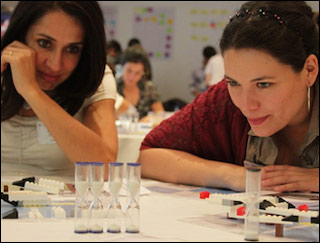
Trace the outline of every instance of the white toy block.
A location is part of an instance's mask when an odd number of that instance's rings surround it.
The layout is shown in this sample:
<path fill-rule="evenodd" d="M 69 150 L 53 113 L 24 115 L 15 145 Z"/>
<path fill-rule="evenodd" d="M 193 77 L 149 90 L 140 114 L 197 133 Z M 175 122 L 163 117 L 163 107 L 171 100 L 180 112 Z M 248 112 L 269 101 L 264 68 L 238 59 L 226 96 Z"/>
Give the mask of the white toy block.
<path fill-rule="evenodd" d="M 46 185 L 40 185 L 36 183 L 30 182 L 26 182 L 24 187 L 26 190 L 39 191 L 45 192 L 53 194 L 59 194 L 59 188 Z"/>
<path fill-rule="evenodd" d="M 28 215 L 30 219 L 35 219 L 36 217 L 36 216 L 31 210 L 30 212 L 29 210 Z"/>
<path fill-rule="evenodd" d="M 42 214 L 40 212 L 38 208 L 32 208 L 30 209 L 32 213 L 33 212 L 36 217 L 36 218 L 41 219 L 43 219 L 44 218 Z"/>
<path fill-rule="evenodd" d="M 280 202 L 282 203 L 274 203 L 275 207 L 288 209 L 288 203 L 284 202 Z"/>
<path fill-rule="evenodd" d="M 54 180 L 53 180 L 41 178 L 39 179 L 39 183 L 37 184 L 50 187 L 54 187 L 57 188 L 62 191 L 64 190 L 64 184 L 65 183 L 61 182 Z"/>
<path fill-rule="evenodd" d="M 20 201 L 19 206 L 31 207 L 44 206 L 51 205 L 51 200 L 26 200 L 21 202 Z"/>
<path fill-rule="evenodd" d="M 65 219 L 66 217 L 66 211 L 61 207 L 53 207 L 52 210 L 52 214 L 55 218 L 60 219 Z"/>
<path fill-rule="evenodd" d="M 283 216 L 271 215 L 260 215 L 259 217 L 259 221 L 265 223 L 282 223 L 282 219 L 284 218 Z"/>
<path fill-rule="evenodd" d="M 319 213 L 318 211 L 300 211 L 297 209 L 290 208 L 290 209 L 276 207 L 270 206 L 265 211 L 266 213 L 277 214 L 287 216 L 293 215 L 294 216 L 300 216 L 313 217 L 317 217 Z"/>
<path fill-rule="evenodd" d="M 12 201 L 19 201 L 36 200 L 47 200 L 49 199 L 47 193 L 45 192 L 37 192 L 25 190 L 23 191 L 10 191 L 8 192 L 9 200 Z"/>

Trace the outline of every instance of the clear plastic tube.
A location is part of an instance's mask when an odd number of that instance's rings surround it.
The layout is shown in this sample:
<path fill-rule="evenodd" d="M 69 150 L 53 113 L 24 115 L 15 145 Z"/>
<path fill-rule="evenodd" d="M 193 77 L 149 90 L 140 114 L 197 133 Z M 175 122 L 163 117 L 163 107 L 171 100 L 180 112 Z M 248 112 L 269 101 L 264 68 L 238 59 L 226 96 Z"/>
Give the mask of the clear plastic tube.
<path fill-rule="evenodd" d="M 256 167 L 252 168 L 248 167 L 250 168 L 246 168 L 246 192 L 247 198 L 246 196 L 245 229 L 245 235 L 244 239 L 251 241 L 259 241 L 259 200 L 261 184 L 261 169 Z"/>
<path fill-rule="evenodd" d="M 139 163 L 127 163 L 127 186 L 128 194 L 127 192 L 128 202 L 126 208 L 126 232 L 129 233 L 138 233 L 140 230 L 140 211 L 139 200 L 140 192 L 141 170 L 141 164 Z"/>
<path fill-rule="evenodd" d="M 76 162 L 75 167 L 75 178 L 76 200 L 75 205 L 74 228 L 74 232 L 77 233 L 88 233 L 89 229 L 88 228 L 88 222 L 90 214 L 89 213 L 89 205 L 86 196 L 87 196 L 87 192 L 89 188 L 89 167 L 90 163 L 86 162 Z"/>

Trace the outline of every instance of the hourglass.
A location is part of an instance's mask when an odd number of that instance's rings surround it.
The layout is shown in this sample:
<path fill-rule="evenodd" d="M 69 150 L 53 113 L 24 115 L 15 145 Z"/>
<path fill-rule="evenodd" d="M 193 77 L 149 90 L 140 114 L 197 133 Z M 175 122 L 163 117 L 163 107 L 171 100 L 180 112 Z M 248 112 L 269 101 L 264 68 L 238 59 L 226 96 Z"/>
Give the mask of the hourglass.
<path fill-rule="evenodd" d="M 91 162 L 90 165 L 90 188 L 93 196 L 93 200 L 89 208 L 91 214 L 89 226 L 90 232 L 95 233 L 103 233 L 103 206 L 99 198 L 102 192 L 104 184 L 105 166 L 103 162 Z"/>
<path fill-rule="evenodd" d="M 121 231 L 121 222 L 123 215 L 121 207 L 121 205 L 118 201 L 118 195 L 122 185 L 123 171 L 123 163 L 117 162 L 112 162 L 114 163 L 109 163 L 109 174 L 108 179 L 109 187 L 112 198 L 110 204 L 108 205 L 107 220 L 108 224 L 107 228 L 107 232 L 114 233 L 120 233 Z"/>
<path fill-rule="evenodd" d="M 126 232 L 129 233 L 138 233 L 139 231 L 140 212 L 139 201 L 140 190 L 141 170 L 141 164 L 139 163 L 127 163 L 127 172 L 126 177 L 127 181 L 128 197 L 128 202 L 126 208 Z"/>
<path fill-rule="evenodd" d="M 89 186 L 89 167 L 90 163 L 86 162 L 76 162 L 75 165 L 75 187 L 76 191 L 75 214 L 75 219 L 74 232 L 77 233 L 87 233 L 88 231 L 89 209 L 89 205 L 87 201 L 86 196 Z"/>

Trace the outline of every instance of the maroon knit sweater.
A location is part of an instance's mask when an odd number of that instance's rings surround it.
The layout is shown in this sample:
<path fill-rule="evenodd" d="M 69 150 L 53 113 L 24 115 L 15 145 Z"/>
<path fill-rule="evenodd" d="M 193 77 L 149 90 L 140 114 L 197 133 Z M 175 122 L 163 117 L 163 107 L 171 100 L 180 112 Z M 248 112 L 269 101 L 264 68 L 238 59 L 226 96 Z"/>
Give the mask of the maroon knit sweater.
<path fill-rule="evenodd" d="M 242 165 L 245 158 L 247 140 L 250 127 L 246 119 L 238 108 L 232 102 L 228 92 L 226 80 L 223 80 L 217 84 L 212 86 L 205 92 L 199 96 L 192 102 L 156 127 L 148 134 L 142 143 L 140 150 L 151 148 L 168 148 L 187 152 L 205 159 L 213 160 Z"/>

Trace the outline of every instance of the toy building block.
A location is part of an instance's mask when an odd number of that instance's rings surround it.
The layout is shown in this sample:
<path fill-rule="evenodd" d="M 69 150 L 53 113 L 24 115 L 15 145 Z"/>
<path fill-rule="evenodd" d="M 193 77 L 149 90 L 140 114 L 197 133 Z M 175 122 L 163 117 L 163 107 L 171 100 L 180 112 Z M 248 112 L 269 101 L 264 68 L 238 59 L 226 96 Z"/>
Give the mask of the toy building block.
<path fill-rule="evenodd" d="M 64 184 L 65 183 L 54 180 L 52 180 L 41 178 L 39 179 L 39 183 L 37 184 L 45 186 L 58 188 L 59 190 L 63 191 L 64 189 Z"/>
<path fill-rule="evenodd" d="M 11 209 L 7 211 L 1 215 L 2 219 L 17 219 L 19 214 L 18 215 L 18 210 L 16 208 L 12 208 L 14 209 Z"/>
<path fill-rule="evenodd" d="M 209 198 L 210 194 L 208 191 L 203 191 L 201 192 L 200 193 L 200 199 L 202 199 Z"/>
<path fill-rule="evenodd" d="M 237 209 L 237 216 L 244 216 L 245 214 L 245 207 L 243 206 L 239 207 Z"/>
<path fill-rule="evenodd" d="M 283 237 L 283 227 L 285 227 L 281 224 L 276 224 L 275 227 L 275 236 L 278 237 Z"/>
<path fill-rule="evenodd" d="M 55 218 L 60 219 L 65 219 L 66 217 L 66 211 L 61 207 L 53 207 L 52 210 L 52 214 Z"/>
<path fill-rule="evenodd" d="M 19 187 L 24 187 L 24 186 L 27 181 L 30 182 L 35 182 L 35 177 L 27 177 L 29 178 L 24 178 L 21 180 L 16 181 L 12 183 L 12 185 L 21 186 Z"/>
<path fill-rule="evenodd" d="M 303 205 L 299 205 L 298 210 L 301 211 L 308 211 L 309 207 L 308 209 L 308 205 L 304 204 Z"/>
<path fill-rule="evenodd" d="M 29 218 L 35 219 L 36 218 L 41 219 L 45 218 L 44 217 L 40 212 L 38 208 L 31 208 L 29 212 L 28 213 Z"/>
<path fill-rule="evenodd" d="M 314 217 L 317 217 L 319 213 L 318 211 L 307 211 L 309 212 L 303 211 L 299 211 L 298 209 L 288 208 L 290 209 L 275 207 L 270 206 L 272 207 L 269 207 L 265 210 L 267 214 L 268 213 L 280 215 L 289 216 L 293 215 L 296 216 Z"/>
<path fill-rule="evenodd" d="M 48 196 L 46 192 L 41 192 L 29 191 L 26 190 L 22 191 L 12 191 L 8 193 L 9 199 L 11 201 L 16 201 L 17 203 L 16 207 L 17 206 L 40 206 L 51 205 L 51 200 Z"/>
<path fill-rule="evenodd" d="M 25 190 L 23 191 L 12 191 L 8 193 L 9 197 L 9 200 L 14 201 L 34 200 L 48 200 L 48 196 L 46 192 L 37 192 Z"/>

